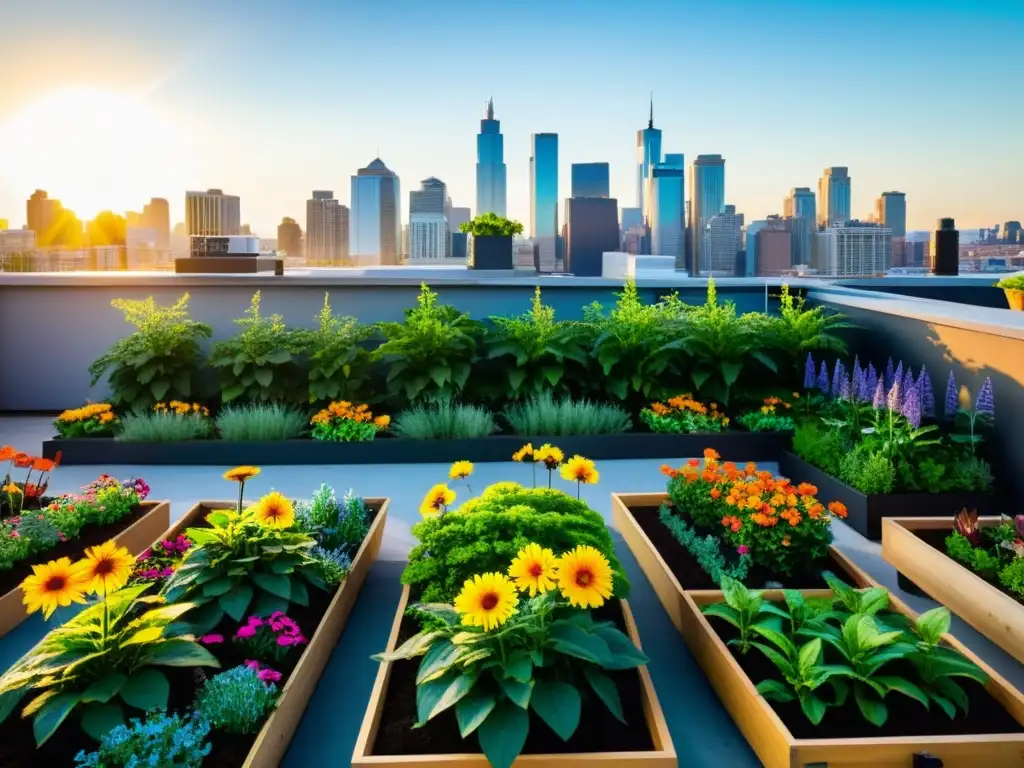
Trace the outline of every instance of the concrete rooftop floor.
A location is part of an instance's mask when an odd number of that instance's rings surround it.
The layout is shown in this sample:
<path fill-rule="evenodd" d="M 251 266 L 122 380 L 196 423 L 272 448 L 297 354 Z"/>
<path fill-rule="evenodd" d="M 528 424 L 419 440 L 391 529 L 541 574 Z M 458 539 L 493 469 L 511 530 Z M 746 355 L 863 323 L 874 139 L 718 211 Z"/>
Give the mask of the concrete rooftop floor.
<path fill-rule="evenodd" d="M 411 526 L 418 518 L 418 505 L 428 486 L 446 479 L 448 464 L 406 464 L 396 465 L 265 467 L 260 475 L 247 484 L 247 498 L 254 499 L 274 488 L 293 498 L 307 498 L 323 481 L 334 486 L 339 493 L 351 488 L 364 497 L 390 497 L 391 503 L 382 548 L 285 758 L 284 768 L 304 768 L 311 765 L 348 766 L 378 666 L 369 656 L 384 649 L 401 591 L 398 579 L 412 544 Z M 630 600 L 657 693 L 666 716 L 680 764 L 700 768 L 759 766 L 759 762 L 729 717 L 659 603 L 656 596 L 621 537 L 612 532 L 633 586 Z M 171 500 L 173 522 L 199 500 L 230 499 L 235 488 L 220 477 L 227 467 L 161 467 L 120 465 L 63 467 L 52 477 L 51 492 L 73 492 L 103 471 L 118 477 L 141 476 L 150 484 L 152 500 Z M 652 492 L 664 489 L 664 478 L 657 469 L 663 462 L 677 466 L 689 457 L 669 457 L 653 460 L 600 461 L 601 484 L 583 487 L 583 497 L 611 523 L 610 492 Z M 839 522 L 834 526 L 836 543 L 851 559 L 916 610 L 923 611 L 935 606 L 932 601 L 907 595 L 897 588 L 895 571 L 881 559 L 880 548 Z M 0 417 L 0 444 L 13 444 L 20 450 L 38 453 L 53 431 L 48 417 Z M 955 617 L 953 633 L 1018 688 L 1024 690 L 1024 667 Z M 37 615 L 0 640 L 0 668 L 6 668 L 38 641 L 47 626 Z M 471 483 L 477 492 L 490 483 L 508 480 L 530 483 L 530 469 L 511 462 L 478 464 Z M 461 498 L 466 498 L 466 488 L 458 487 Z"/>

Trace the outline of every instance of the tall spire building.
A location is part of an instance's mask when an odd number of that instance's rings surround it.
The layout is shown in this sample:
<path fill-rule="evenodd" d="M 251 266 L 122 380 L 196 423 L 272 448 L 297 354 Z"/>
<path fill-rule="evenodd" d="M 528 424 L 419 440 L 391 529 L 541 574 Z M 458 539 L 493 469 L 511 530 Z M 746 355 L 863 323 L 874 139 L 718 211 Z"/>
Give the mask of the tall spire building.
<path fill-rule="evenodd" d="M 503 137 L 500 131 L 500 121 L 494 119 L 493 97 L 488 101 L 485 118 L 481 122 L 480 132 L 477 137 L 476 191 L 477 189 L 476 215 L 491 212 L 501 216 L 506 216 L 506 167 L 503 156 Z"/>
<path fill-rule="evenodd" d="M 653 111 L 653 95 L 650 104 L 650 113 L 648 127 L 636 133 L 637 191 L 636 204 L 645 214 L 648 210 L 645 197 L 647 186 L 647 180 L 651 175 L 650 171 L 656 163 L 661 162 L 661 130 L 654 128 Z"/>

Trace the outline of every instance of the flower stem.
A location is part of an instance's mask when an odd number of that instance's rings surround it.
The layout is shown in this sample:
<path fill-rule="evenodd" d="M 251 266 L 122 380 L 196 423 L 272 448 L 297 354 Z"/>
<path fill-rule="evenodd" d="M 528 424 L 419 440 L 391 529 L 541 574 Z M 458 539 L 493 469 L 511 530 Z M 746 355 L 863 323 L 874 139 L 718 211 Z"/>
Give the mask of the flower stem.
<path fill-rule="evenodd" d="M 108 632 L 108 614 L 106 582 L 104 578 L 103 585 L 103 643 L 105 648 Z"/>
<path fill-rule="evenodd" d="M 237 507 L 237 512 L 240 516 L 242 510 L 243 497 L 245 481 L 244 479 L 239 482 L 239 491 Z"/>

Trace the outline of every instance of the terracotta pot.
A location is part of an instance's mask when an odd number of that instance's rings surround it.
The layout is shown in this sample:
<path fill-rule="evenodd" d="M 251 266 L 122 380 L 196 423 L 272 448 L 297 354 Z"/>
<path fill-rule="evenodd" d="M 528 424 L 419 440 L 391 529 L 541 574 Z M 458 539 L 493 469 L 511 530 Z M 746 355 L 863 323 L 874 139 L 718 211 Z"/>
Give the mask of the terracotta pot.
<path fill-rule="evenodd" d="M 1004 289 L 1004 290 L 1010 309 L 1016 311 L 1024 311 L 1024 290 L 1020 289 Z"/>

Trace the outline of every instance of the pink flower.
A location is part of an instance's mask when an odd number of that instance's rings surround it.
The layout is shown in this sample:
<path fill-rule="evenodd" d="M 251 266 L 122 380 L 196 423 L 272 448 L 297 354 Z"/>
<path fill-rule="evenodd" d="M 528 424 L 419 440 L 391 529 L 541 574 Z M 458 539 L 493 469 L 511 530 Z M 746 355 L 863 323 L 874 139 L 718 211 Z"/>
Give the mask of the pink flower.
<path fill-rule="evenodd" d="M 215 644 L 220 644 L 224 642 L 224 637 L 220 634 L 208 634 L 200 637 L 200 642 L 206 645 Z"/>
<path fill-rule="evenodd" d="M 239 628 L 236 633 L 236 637 L 246 639 L 254 637 L 256 633 L 256 627 L 250 624 L 248 624 Z"/>
<path fill-rule="evenodd" d="M 144 561 L 150 558 L 152 554 L 151 549 L 148 548 L 141 553 L 141 554 L 137 556 L 136 561 Z"/>
<path fill-rule="evenodd" d="M 290 646 L 296 643 L 296 637 L 292 635 L 282 634 L 277 637 L 277 645 L 284 647 Z"/>
<path fill-rule="evenodd" d="M 258 616 L 249 616 L 248 624 L 253 627 L 259 627 L 264 625 L 264 620 Z"/>
<path fill-rule="evenodd" d="M 14 539 L 20 538 L 20 533 L 16 530 L 11 530 L 10 535 L 9 533 L 10 538 L 16 538 Z"/>
<path fill-rule="evenodd" d="M 245 660 L 243 665 L 256 671 L 260 670 L 262 665 L 258 661 L 254 660 Z"/>
<path fill-rule="evenodd" d="M 279 622 L 284 631 L 292 635 L 299 634 L 299 627 L 295 621 L 289 618 L 284 618 Z"/>
<path fill-rule="evenodd" d="M 66 536 L 61 532 L 58 531 L 58 535 L 59 539 L 61 542 L 65 542 L 68 540 Z"/>
<path fill-rule="evenodd" d="M 175 570 L 173 566 L 167 566 L 159 572 L 159 576 L 163 578 L 167 578 L 173 574 Z"/>
<path fill-rule="evenodd" d="M 739 545 L 737 549 L 737 552 L 741 555 L 747 554 L 749 552 L 749 548 L 745 545 Z"/>
<path fill-rule="evenodd" d="M 280 621 L 270 621 L 270 628 L 276 633 L 281 632 L 284 628 L 284 624 Z"/>
<path fill-rule="evenodd" d="M 282 677 L 281 673 L 275 670 L 269 668 L 265 668 L 258 671 L 258 678 L 265 683 L 271 683 L 280 681 Z"/>
<path fill-rule="evenodd" d="M 287 618 L 285 613 L 282 611 L 275 611 L 270 615 L 269 620 L 277 620 L 283 618 Z"/>

